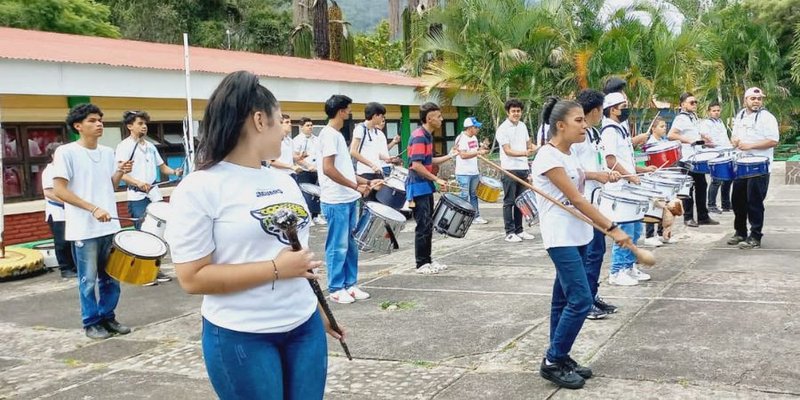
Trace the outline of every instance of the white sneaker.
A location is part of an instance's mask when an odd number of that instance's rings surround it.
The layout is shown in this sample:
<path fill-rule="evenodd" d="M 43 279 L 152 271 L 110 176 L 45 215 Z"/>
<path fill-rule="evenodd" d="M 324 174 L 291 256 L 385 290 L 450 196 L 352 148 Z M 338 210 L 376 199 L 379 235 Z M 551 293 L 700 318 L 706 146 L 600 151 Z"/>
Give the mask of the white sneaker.
<path fill-rule="evenodd" d="M 327 225 L 327 222 L 322 215 L 320 215 L 313 219 L 313 222 L 319 225 Z"/>
<path fill-rule="evenodd" d="M 430 263 L 428 263 L 416 269 L 416 272 L 424 275 L 437 274 L 439 271 L 433 267 Z"/>
<path fill-rule="evenodd" d="M 515 242 L 520 242 L 523 240 L 518 235 L 511 233 L 506 236 L 505 239 L 506 242 L 517 243 Z"/>
<path fill-rule="evenodd" d="M 663 245 L 663 244 L 659 239 L 659 237 L 655 236 L 647 238 L 644 239 L 644 245 L 646 246 L 655 247 L 659 247 Z"/>
<path fill-rule="evenodd" d="M 434 269 L 438 272 L 444 271 L 448 269 L 448 266 L 444 264 L 442 264 L 436 261 L 433 261 L 431 264 Z"/>
<path fill-rule="evenodd" d="M 673 236 L 668 239 L 664 239 L 664 238 L 659 236 L 658 238 L 662 243 L 663 244 L 673 244 L 677 242 L 677 241 L 674 236 Z"/>
<path fill-rule="evenodd" d="M 352 286 L 351 288 L 347 289 L 347 293 L 352 296 L 355 300 L 365 300 L 369 298 L 370 298 L 370 294 L 362 290 L 356 286 Z"/>
<path fill-rule="evenodd" d="M 646 281 L 651 279 L 650 275 L 645 273 L 638 269 L 638 268 L 635 264 L 632 268 L 627 270 L 629 276 L 637 280 L 638 281 Z"/>
<path fill-rule="evenodd" d="M 516 235 L 520 238 L 524 240 L 534 240 L 535 238 L 535 236 L 524 231 L 521 233 Z"/>
<path fill-rule="evenodd" d="M 355 302 L 355 300 L 345 289 L 341 289 L 331 294 L 330 293 L 329 297 L 331 301 L 342 304 L 349 304 Z"/>
<path fill-rule="evenodd" d="M 488 221 L 480 217 L 476 217 L 473 221 L 474 224 L 488 224 Z"/>
<path fill-rule="evenodd" d="M 615 273 L 610 273 L 608 281 L 610 285 L 627 286 L 633 286 L 638 285 L 638 280 L 630 276 L 626 269 Z"/>

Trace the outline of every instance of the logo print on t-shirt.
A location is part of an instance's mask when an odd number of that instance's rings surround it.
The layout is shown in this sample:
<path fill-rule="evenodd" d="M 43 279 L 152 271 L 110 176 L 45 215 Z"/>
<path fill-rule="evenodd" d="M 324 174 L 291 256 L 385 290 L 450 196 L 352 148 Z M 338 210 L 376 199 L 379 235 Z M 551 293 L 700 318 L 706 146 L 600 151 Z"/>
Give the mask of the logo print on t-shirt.
<path fill-rule="evenodd" d="M 262 229 L 268 234 L 274 237 L 284 244 L 290 245 L 289 240 L 281 230 L 272 223 L 273 218 L 278 210 L 287 209 L 294 213 L 298 219 L 297 227 L 298 231 L 308 225 L 309 221 L 309 217 L 308 213 L 304 207 L 295 203 L 279 203 L 261 208 L 250 212 L 252 216 L 260 221 Z"/>

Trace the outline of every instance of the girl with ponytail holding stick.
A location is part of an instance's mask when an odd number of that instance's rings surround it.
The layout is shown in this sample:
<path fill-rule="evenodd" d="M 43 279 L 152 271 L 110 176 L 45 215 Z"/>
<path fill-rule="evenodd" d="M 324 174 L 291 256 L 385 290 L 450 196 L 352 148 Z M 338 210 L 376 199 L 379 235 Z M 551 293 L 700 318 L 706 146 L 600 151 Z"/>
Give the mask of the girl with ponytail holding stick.
<path fill-rule="evenodd" d="M 317 279 L 312 270 L 321 264 L 307 248 L 311 217 L 299 187 L 289 175 L 262 166 L 262 161 L 280 157 L 283 137 L 280 106 L 271 92 L 259 84 L 258 77 L 248 72 L 240 71 L 227 75 L 210 97 L 202 123 L 203 138 L 199 145 L 196 171 L 184 178 L 170 197 L 175 211 L 165 232 L 180 284 L 188 293 L 204 295 L 201 311 L 203 356 L 211 383 L 220 399 L 323 399 L 328 358 L 325 332 L 342 341 L 345 331 L 333 329 L 307 279 Z M 288 210 L 296 217 L 296 236 L 289 237 L 275 217 Z M 289 245 L 306 248 L 294 251 Z"/>
<path fill-rule="evenodd" d="M 579 390 L 592 375 L 591 369 L 579 365 L 569 354 L 573 344 L 580 331 L 594 301 L 586 274 L 586 250 L 593 237 L 592 226 L 601 228 L 620 246 L 632 246 L 631 238 L 614 223 L 600 213 L 583 195 L 584 180 L 600 178 L 593 174 L 608 174 L 604 172 L 584 172 L 578 157 L 570 152 L 571 146 L 585 141 L 587 125 L 582 105 L 571 101 L 559 101 L 553 96 L 546 100 L 543 112 L 543 123 L 549 124 L 549 142 L 541 147 L 531 167 L 533 186 L 537 188 L 537 204 L 540 215 L 541 233 L 545 247 L 556 268 L 551 307 L 550 332 L 550 345 L 540 367 L 541 376 L 561 387 Z M 592 225 L 568 211 L 561 206 L 574 207 L 592 221 Z M 553 198 L 562 204 L 556 204 L 546 197 Z M 544 197 L 539 191 L 549 195 Z"/>

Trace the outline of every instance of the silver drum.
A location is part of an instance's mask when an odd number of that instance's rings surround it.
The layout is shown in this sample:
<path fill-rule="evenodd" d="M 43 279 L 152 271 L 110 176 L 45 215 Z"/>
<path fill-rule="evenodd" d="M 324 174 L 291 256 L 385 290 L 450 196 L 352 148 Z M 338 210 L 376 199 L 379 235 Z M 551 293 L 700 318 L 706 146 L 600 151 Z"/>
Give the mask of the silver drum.
<path fill-rule="evenodd" d="M 529 227 L 537 223 L 538 223 L 538 211 L 536 207 L 536 200 L 534 192 L 528 188 L 516 198 L 515 203 L 522 214 Z"/>
<path fill-rule="evenodd" d="M 440 199 L 434 211 L 433 218 L 433 228 L 438 232 L 454 238 L 464 238 L 475 217 L 476 212 L 470 203 L 451 193 L 444 193 Z"/>
<path fill-rule="evenodd" d="M 363 209 L 362 214 L 356 226 L 353 236 L 358 246 L 359 250 L 368 252 L 375 251 L 379 251 L 388 253 L 399 248 L 399 244 L 397 240 L 397 236 L 404 226 L 407 219 L 399 212 L 386 205 L 376 202 L 366 202 Z"/>

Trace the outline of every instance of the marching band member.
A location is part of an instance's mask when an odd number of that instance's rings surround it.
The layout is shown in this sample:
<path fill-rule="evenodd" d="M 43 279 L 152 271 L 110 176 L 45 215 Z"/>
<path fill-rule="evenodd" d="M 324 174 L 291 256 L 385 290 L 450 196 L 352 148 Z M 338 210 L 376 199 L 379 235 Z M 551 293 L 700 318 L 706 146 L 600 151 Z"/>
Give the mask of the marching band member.
<path fill-rule="evenodd" d="M 592 375 L 591 369 L 579 365 L 569 354 L 594 301 L 587 278 L 586 250 L 593 237 L 591 226 L 537 194 L 537 198 L 542 238 L 546 249 L 556 268 L 551 307 L 549 347 L 540 367 L 540 375 L 558 386 L 573 389 L 581 388 Z M 576 208 L 593 221 L 607 230 L 617 244 L 628 246 L 633 244 L 627 234 L 601 214 L 583 195 L 583 172 L 580 161 L 571 152 L 571 146 L 585 141 L 587 125 L 581 104 L 569 101 L 559 101 L 552 97 L 547 99 L 542 115 L 550 126 L 550 140 L 547 145 L 540 148 L 531 168 L 535 186 L 568 206 Z"/>
<path fill-rule="evenodd" d="M 65 121 L 69 129 L 81 137 L 76 141 L 59 147 L 54 154 L 53 190 L 55 195 L 65 203 L 65 239 L 72 242 L 72 251 L 78 273 L 78 284 L 82 323 L 87 337 L 94 339 L 105 339 L 111 337 L 113 333 L 126 334 L 132 330 L 117 321 L 115 311 L 120 295 L 120 283 L 107 274 L 106 266 L 112 247 L 113 237 L 121 228 L 117 218 L 117 207 L 114 191 L 124 174 L 131 172 L 133 161 L 128 160 L 116 166 L 113 149 L 97 143 L 103 132 L 103 113 L 95 104 L 82 104 L 72 108 Z"/>
<path fill-rule="evenodd" d="M 271 160 L 268 164 L 268 166 L 291 176 L 296 180 L 296 174 L 301 171 L 301 168 L 295 164 L 294 152 L 293 147 L 294 147 L 291 135 L 291 117 L 287 114 L 281 114 L 281 127 L 284 135 L 281 142 L 281 152 L 278 158 Z"/>
<path fill-rule="evenodd" d="M 64 238 L 65 230 L 65 206 L 63 201 L 54 194 L 53 174 L 55 168 L 53 164 L 53 157 L 55 150 L 63 144 L 55 142 L 49 144 L 46 148 L 46 152 L 49 162 L 42 172 L 41 176 L 43 193 L 46 201 L 45 206 L 45 220 L 48 224 L 54 241 L 54 250 L 59 267 L 61 278 L 73 278 L 77 277 L 77 271 L 72 254 L 72 243 Z"/>
<path fill-rule="evenodd" d="M 294 162 L 300 166 L 301 170 L 297 175 L 297 182 L 318 185 L 319 181 L 318 173 L 316 165 L 319 146 L 319 142 L 318 137 L 313 134 L 313 121 L 307 117 L 300 118 L 300 133 L 293 140 Z M 326 225 L 327 221 L 321 216 L 320 211 L 319 199 L 312 196 L 304 192 L 303 193 L 312 215 L 312 220 L 315 224 Z"/>
<path fill-rule="evenodd" d="M 463 124 L 464 130 L 455 140 L 454 147 L 458 152 L 455 162 L 455 173 L 456 179 L 460 187 L 460 197 L 470 203 L 476 211 L 475 217 L 472 223 L 479 224 L 485 224 L 489 222 L 480 217 L 479 204 L 476 192 L 478 184 L 480 180 L 480 174 L 477 156 L 487 154 L 488 150 L 481 147 L 477 137 L 478 132 L 482 125 L 475 117 L 469 117 L 465 119 Z"/>
<path fill-rule="evenodd" d="M 327 346 L 324 332 L 339 337 L 330 327 L 307 280 L 316 277 L 309 271 L 321 264 L 307 248 L 310 217 L 300 190 L 289 175 L 262 166 L 262 160 L 278 159 L 283 139 L 280 105 L 271 92 L 259 84 L 257 76 L 240 70 L 226 76 L 210 97 L 202 122 L 204 134 L 198 148 L 197 168 L 178 185 L 171 197 L 174 213 L 165 231 L 180 284 L 189 294 L 204 294 L 202 308 L 202 346 L 206 369 L 216 394 L 222 399 L 323 399 L 327 371 Z M 292 210 L 298 218 L 298 237 L 305 249 L 292 252 L 286 234 L 270 223 L 275 212 L 286 208 Z"/>
<path fill-rule="evenodd" d="M 709 118 L 704 121 L 704 127 L 714 145 L 715 148 L 730 148 L 732 147 L 726 126 L 720 118 L 721 111 L 721 107 L 718 102 L 714 101 L 709 104 L 707 111 Z M 708 198 L 707 200 L 709 212 L 719 213 L 732 211 L 731 198 L 731 194 L 732 180 L 723 181 L 712 177 L 712 181 L 708 189 Z M 717 208 L 716 198 L 720 186 L 722 187 L 721 196 L 721 203 L 722 209 Z"/>
<path fill-rule="evenodd" d="M 674 239 L 665 236 L 663 225 L 659 223 L 645 223 L 645 238 L 643 243 L 648 246 L 659 247 L 666 243 L 672 243 Z M 669 141 L 666 135 L 666 121 L 660 117 L 655 117 L 651 129 L 647 144 L 655 144 L 662 142 Z"/>
<path fill-rule="evenodd" d="M 752 87 L 746 90 L 744 97 L 745 108 L 738 113 L 734 120 L 733 137 L 732 144 L 747 155 L 764 156 L 769 159 L 771 171 L 774 154 L 774 148 L 779 142 L 779 126 L 775 117 L 768 111 L 762 107 L 765 94 L 762 90 L 756 87 Z M 769 187 L 770 173 L 764 175 L 741 179 L 735 179 L 733 185 L 732 202 L 735 218 L 734 223 L 735 233 L 728 241 L 728 245 L 737 245 L 741 249 L 761 248 L 762 231 L 764 219 L 764 202 Z M 750 221 L 750 234 L 748 235 L 747 225 Z"/>
<path fill-rule="evenodd" d="M 350 146 L 350 156 L 357 161 L 356 168 L 356 173 L 367 180 L 382 179 L 388 175 L 388 165 L 396 159 L 389 155 L 389 151 L 400 142 L 400 136 L 395 136 L 392 141 L 388 143 L 385 135 L 381 129 L 385 123 L 386 108 L 381 104 L 373 102 L 367 104 L 365 108 L 365 121 L 355 127 Z"/>

